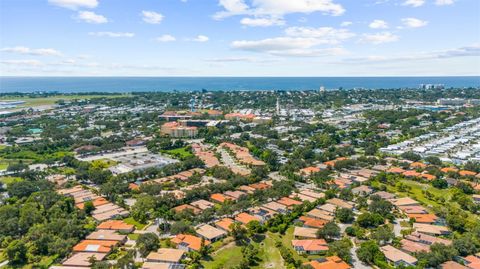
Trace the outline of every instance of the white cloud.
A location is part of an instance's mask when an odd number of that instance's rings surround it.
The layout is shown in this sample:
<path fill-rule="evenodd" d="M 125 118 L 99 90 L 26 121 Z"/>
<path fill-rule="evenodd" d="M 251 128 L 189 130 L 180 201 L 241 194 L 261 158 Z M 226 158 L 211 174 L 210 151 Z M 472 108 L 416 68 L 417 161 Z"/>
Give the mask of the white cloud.
<path fill-rule="evenodd" d="M 223 58 L 215 58 L 205 59 L 205 61 L 210 62 L 217 62 L 221 63 L 222 62 L 240 62 L 259 63 L 265 63 L 278 62 L 278 59 L 273 58 L 267 59 L 261 59 L 253 57 L 225 57 Z"/>
<path fill-rule="evenodd" d="M 271 17 L 269 18 L 264 17 L 266 18 L 244 18 L 239 22 L 243 25 L 254 27 L 265 27 L 277 25 L 284 25 L 285 23 L 286 22 L 282 19 L 276 18 Z"/>
<path fill-rule="evenodd" d="M 343 27 L 347 27 L 353 24 L 353 22 L 349 21 L 345 21 L 341 23 L 340 26 Z"/>
<path fill-rule="evenodd" d="M 209 39 L 210 38 L 204 35 L 198 35 L 198 36 L 192 39 L 191 40 L 191 41 L 200 42 L 207 42 Z"/>
<path fill-rule="evenodd" d="M 404 18 L 400 21 L 402 21 L 403 25 L 409 28 L 417 28 L 426 26 L 428 23 L 428 21 L 424 21 L 419 19 L 413 18 Z"/>
<path fill-rule="evenodd" d="M 398 36 L 393 34 L 390 32 L 380 32 L 382 33 L 368 34 L 364 34 L 361 40 L 360 41 L 365 43 L 369 43 L 377 45 L 379 44 L 386 43 L 394 42 L 399 40 Z"/>
<path fill-rule="evenodd" d="M 164 17 L 162 14 L 152 11 L 142 11 L 142 18 L 144 22 L 151 24 L 158 24 L 162 21 Z"/>
<path fill-rule="evenodd" d="M 39 66 L 43 65 L 43 63 L 37 60 L 2 60 L 0 63 L 7 65 L 25 66 Z"/>
<path fill-rule="evenodd" d="M 298 57 L 303 56 L 318 56 L 337 55 L 344 54 L 345 50 L 341 48 L 334 48 L 318 49 L 314 48 L 318 43 L 314 38 L 288 37 L 278 37 L 274 38 L 269 38 L 261 40 L 248 41 L 244 40 L 236 41 L 232 42 L 231 46 L 236 49 L 248 51 L 265 53 L 278 56 L 294 56 Z"/>
<path fill-rule="evenodd" d="M 134 33 L 126 32 L 89 32 L 88 34 L 92 36 L 105 37 L 109 37 L 116 38 L 123 37 L 130 38 L 135 36 L 135 34 Z"/>
<path fill-rule="evenodd" d="M 17 46 L 15 47 L 11 47 L 3 48 L 0 50 L 1 52 L 5 52 L 23 54 L 29 55 L 48 56 L 62 56 L 62 53 L 54 49 L 50 48 L 46 48 L 32 49 L 27 47 L 21 46 Z"/>
<path fill-rule="evenodd" d="M 457 1 L 455 0 L 436 0 L 435 3 L 435 4 L 440 6 L 447 5 L 451 5 L 455 3 Z"/>
<path fill-rule="evenodd" d="M 407 0 L 402 4 L 406 6 L 419 7 L 425 4 L 425 0 Z"/>
<path fill-rule="evenodd" d="M 103 16 L 90 11 L 79 11 L 78 14 L 77 18 L 84 21 L 88 23 L 97 24 L 107 23 L 108 21 L 108 19 L 107 18 Z"/>
<path fill-rule="evenodd" d="M 377 20 L 372 21 L 369 25 L 370 28 L 375 29 L 386 29 L 388 28 L 388 24 L 384 20 L 380 20 L 376 19 Z"/>
<path fill-rule="evenodd" d="M 284 15 L 292 13 L 306 13 L 321 12 L 328 15 L 337 16 L 342 15 L 345 11 L 342 5 L 336 3 L 332 0 L 253 0 L 250 6 L 246 4 L 244 0 L 220 0 L 219 5 L 223 7 L 224 11 L 217 12 L 214 16 L 215 19 L 221 19 L 229 16 L 240 15 L 271 16 L 281 17 Z"/>
<path fill-rule="evenodd" d="M 65 8 L 71 9 L 86 8 L 94 8 L 98 6 L 98 1 L 96 0 L 47 0 L 50 4 Z"/>
<path fill-rule="evenodd" d="M 480 45 L 473 45 L 452 49 L 440 50 L 436 51 L 396 56 L 372 56 L 353 58 L 346 59 L 341 62 L 362 63 L 381 63 L 390 62 L 411 61 L 415 61 L 437 59 L 445 59 L 461 57 L 479 57 L 480 53 Z"/>
<path fill-rule="evenodd" d="M 351 32 L 347 29 L 337 29 L 330 27 L 321 27 L 317 28 L 305 27 L 290 27 L 285 30 L 285 34 L 288 36 L 295 37 L 310 38 L 314 38 L 317 44 L 338 44 L 345 40 L 346 40 L 355 36 L 355 34 Z"/>
<path fill-rule="evenodd" d="M 355 36 L 355 34 L 346 29 L 337 29 L 329 27 L 321 27 L 317 28 L 307 27 L 290 27 L 285 30 L 285 36 L 255 40 L 238 40 L 231 43 L 232 48 L 248 51 L 265 53 L 277 56 L 294 56 L 298 57 L 305 56 L 324 56 L 345 54 L 346 52 L 343 48 L 339 47 L 327 48 L 319 48 L 316 46 L 325 45 L 338 45 L 344 41 Z"/>
<path fill-rule="evenodd" d="M 175 37 L 171 35 L 166 34 L 156 38 L 155 40 L 159 42 L 171 42 L 176 40 L 176 38 Z"/>

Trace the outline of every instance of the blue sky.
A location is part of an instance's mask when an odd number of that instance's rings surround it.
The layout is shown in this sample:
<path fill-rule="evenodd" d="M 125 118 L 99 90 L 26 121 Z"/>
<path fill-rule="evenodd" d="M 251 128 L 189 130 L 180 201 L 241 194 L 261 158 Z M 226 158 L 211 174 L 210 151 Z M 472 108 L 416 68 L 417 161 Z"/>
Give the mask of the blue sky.
<path fill-rule="evenodd" d="M 480 0 L 475 0 L 0 0 L 0 75 L 14 76 L 367 76 L 480 75 Z"/>

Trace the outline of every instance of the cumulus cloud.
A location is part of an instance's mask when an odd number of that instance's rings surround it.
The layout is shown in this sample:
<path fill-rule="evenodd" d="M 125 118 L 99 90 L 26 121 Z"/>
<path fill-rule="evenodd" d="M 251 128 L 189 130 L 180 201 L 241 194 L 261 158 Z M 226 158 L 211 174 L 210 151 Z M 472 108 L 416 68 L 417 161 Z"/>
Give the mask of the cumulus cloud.
<path fill-rule="evenodd" d="M 61 7 L 70 9 L 87 8 L 94 8 L 98 6 L 98 1 L 96 0 L 48 0 L 49 3 L 53 5 Z"/>
<path fill-rule="evenodd" d="M 142 20 L 147 23 L 152 24 L 160 24 L 164 17 L 162 14 L 152 11 L 142 11 Z"/>
<path fill-rule="evenodd" d="M 349 21 L 345 21 L 341 23 L 340 26 L 343 27 L 347 27 L 353 24 L 353 22 Z"/>
<path fill-rule="evenodd" d="M 155 39 L 156 41 L 161 42 L 172 42 L 176 40 L 176 38 L 174 36 L 167 34 L 160 36 Z"/>
<path fill-rule="evenodd" d="M 337 16 L 342 15 L 345 11 L 342 5 L 336 3 L 332 0 L 294 0 L 296 1 L 288 0 L 253 0 L 249 6 L 244 0 L 220 0 L 219 5 L 223 7 L 224 11 L 217 12 L 214 16 L 215 19 L 220 19 L 231 16 L 238 15 L 272 16 L 276 16 L 280 17 L 287 14 L 294 13 L 306 13 L 321 12 L 328 15 Z"/>
<path fill-rule="evenodd" d="M 478 57 L 480 54 L 480 44 L 475 45 L 467 46 L 451 49 L 442 50 L 412 54 L 396 56 L 372 56 L 352 58 L 348 58 L 343 60 L 342 62 L 359 63 L 381 63 L 388 62 L 411 61 L 427 60 L 438 59 L 445 59 L 461 57 Z"/>
<path fill-rule="evenodd" d="M 406 6 L 419 7 L 425 4 L 425 0 L 407 0 L 402 4 Z"/>
<path fill-rule="evenodd" d="M 369 25 L 370 28 L 375 29 L 386 29 L 388 28 L 388 24 L 384 20 L 380 20 L 376 19 L 377 20 L 372 21 Z"/>
<path fill-rule="evenodd" d="M 404 26 L 410 28 L 417 28 L 426 26 L 428 23 L 428 21 L 424 21 L 416 18 L 404 18 L 401 20 Z"/>
<path fill-rule="evenodd" d="M 455 3 L 457 1 L 455 0 L 436 0 L 435 3 L 435 4 L 440 6 L 447 5 L 451 5 Z"/>
<path fill-rule="evenodd" d="M 243 25 L 244 25 L 252 27 L 264 27 L 280 25 L 284 25 L 285 23 L 286 22 L 282 19 L 278 18 L 272 18 L 274 17 L 269 18 L 263 17 L 265 18 L 244 18 L 239 22 Z"/>
<path fill-rule="evenodd" d="M 62 53 L 54 49 L 50 48 L 46 48 L 32 49 L 27 47 L 21 46 L 18 46 L 14 47 L 8 47 L 0 49 L 1 52 L 5 52 L 21 54 L 29 55 L 48 56 L 62 56 Z"/>
<path fill-rule="evenodd" d="M 121 37 L 130 38 L 134 37 L 135 35 L 134 33 L 126 32 L 89 32 L 88 34 L 92 36 L 104 37 L 121 38 Z"/>
<path fill-rule="evenodd" d="M 90 11 L 79 11 L 77 17 L 79 19 L 84 21 L 88 23 L 97 24 L 101 24 L 109 22 L 107 18 L 103 16 Z"/>
<path fill-rule="evenodd" d="M 283 36 L 258 40 L 238 40 L 231 43 L 232 48 L 241 50 L 266 53 L 271 55 L 280 56 L 321 56 L 346 54 L 346 51 L 340 47 L 328 48 L 317 48 L 321 45 L 339 45 L 339 44 L 356 35 L 345 29 L 337 29 L 329 27 L 312 28 L 310 27 L 290 27 L 285 30 L 285 36 Z"/>
<path fill-rule="evenodd" d="M 397 35 L 393 34 L 390 32 L 380 32 L 382 33 L 368 34 L 364 34 L 361 40 L 360 41 L 365 43 L 369 43 L 377 45 L 380 44 L 394 42 L 399 40 L 399 38 Z"/>
<path fill-rule="evenodd" d="M 209 41 L 209 37 L 208 37 L 204 35 L 198 35 L 198 36 L 192 39 L 191 40 L 191 41 L 200 42 L 205 42 Z"/>

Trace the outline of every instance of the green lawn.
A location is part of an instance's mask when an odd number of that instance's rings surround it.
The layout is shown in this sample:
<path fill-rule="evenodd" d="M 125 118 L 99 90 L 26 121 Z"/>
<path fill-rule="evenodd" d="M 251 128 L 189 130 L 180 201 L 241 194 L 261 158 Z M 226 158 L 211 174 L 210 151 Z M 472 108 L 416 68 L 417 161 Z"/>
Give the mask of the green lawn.
<path fill-rule="evenodd" d="M 234 244 L 230 244 L 229 246 L 219 251 L 213 256 L 211 261 L 207 261 L 201 262 L 205 269 L 225 269 L 232 268 L 239 264 L 243 257 L 241 251 L 241 247 Z"/>
<path fill-rule="evenodd" d="M 267 233 L 267 235 L 264 241 L 260 243 L 260 245 L 259 258 L 263 261 L 257 267 L 253 267 L 258 269 L 265 268 L 285 268 L 280 252 L 276 247 L 275 245 L 275 241 L 272 237 L 272 233 Z"/>
<path fill-rule="evenodd" d="M 169 150 L 162 151 L 165 153 L 176 157 L 182 159 L 189 157 L 194 155 L 184 147 L 182 148 L 180 148 Z"/>
<path fill-rule="evenodd" d="M 271 235 L 273 239 L 281 241 L 283 246 L 284 246 L 292 252 L 293 256 L 296 260 L 301 260 L 302 262 L 306 262 L 310 261 L 306 258 L 298 254 L 294 249 L 291 243 L 291 242 L 294 238 L 293 234 L 294 230 L 294 226 L 290 226 L 285 233 L 285 235 L 275 234 L 271 234 Z"/>
<path fill-rule="evenodd" d="M 138 238 L 140 234 L 130 233 L 132 234 L 128 234 L 128 238 L 132 240 L 135 240 L 135 242 Z"/>
<path fill-rule="evenodd" d="M 145 224 L 140 223 L 133 219 L 133 217 L 128 217 L 130 218 L 125 218 L 123 221 L 128 224 L 134 225 L 137 230 L 141 230 L 147 225 Z"/>

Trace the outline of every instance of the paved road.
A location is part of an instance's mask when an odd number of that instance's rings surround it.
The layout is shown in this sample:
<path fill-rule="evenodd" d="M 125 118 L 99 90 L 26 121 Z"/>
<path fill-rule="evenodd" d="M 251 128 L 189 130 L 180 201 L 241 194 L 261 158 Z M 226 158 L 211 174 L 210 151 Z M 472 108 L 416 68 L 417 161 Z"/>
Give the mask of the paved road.
<path fill-rule="evenodd" d="M 400 222 L 403 221 L 408 221 L 408 219 L 396 219 L 395 223 L 393 223 L 393 230 L 394 234 L 396 237 L 401 236 L 402 226 L 401 228 Z"/>

